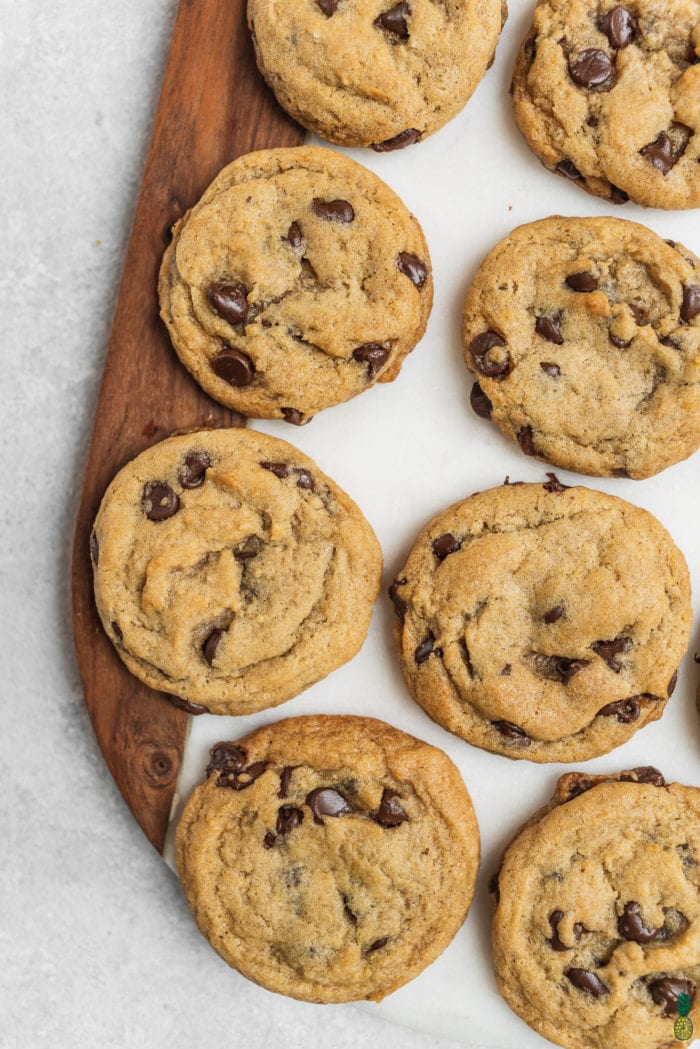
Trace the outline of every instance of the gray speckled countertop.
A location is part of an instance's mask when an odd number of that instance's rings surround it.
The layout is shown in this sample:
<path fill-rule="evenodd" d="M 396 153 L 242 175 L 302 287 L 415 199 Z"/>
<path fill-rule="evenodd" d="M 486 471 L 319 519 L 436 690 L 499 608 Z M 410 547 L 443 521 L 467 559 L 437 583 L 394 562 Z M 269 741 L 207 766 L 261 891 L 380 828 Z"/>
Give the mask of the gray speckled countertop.
<path fill-rule="evenodd" d="M 68 593 L 69 548 L 73 514 L 123 257 L 176 6 L 176 0 L 54 0 L 50 3 L 0 0 L 2 105 L 3 194 L 0 279 L 3 370 L 0 387 L 7 500 L 1 506 L 1 600 L 4 730 L 1 737 L 3 902 L 0 924 L 0 1046 L 4 1049 L 81 1049 L 93 1045 L 101 1049 L 197 1049 L 243 1042 L 248 1049 L 268 1047 L 378 1048 L 391 1043 L 414 1049 L 452 1045 L 388 1025 L 352 1007 L 313 1007 L 268 994 L 227 968 L 200 937 L 188 913 L 174 876 L 142 837 L 104 766 L 88 721 L 73 656 Z"/>

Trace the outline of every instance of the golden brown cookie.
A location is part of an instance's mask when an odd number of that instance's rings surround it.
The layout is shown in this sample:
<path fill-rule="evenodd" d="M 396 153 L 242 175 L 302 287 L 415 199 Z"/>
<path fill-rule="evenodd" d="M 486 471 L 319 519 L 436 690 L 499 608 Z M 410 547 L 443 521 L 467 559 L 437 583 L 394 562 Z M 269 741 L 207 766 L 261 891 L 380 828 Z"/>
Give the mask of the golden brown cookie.
<path fill-rule="evenodd" d="M 663 208 L 695 208 L 700 206 L 700 11 L 698 0 L 638 0 L 621 6 L 613 0 L 540 0 L 535 10 L 534 23 L 519 52 L 513 78 L 512 90 L 516 121 L 529 144 L 545 166 L 592 193 L 619 205 L 630 199 L 642 205 Z"/>
<path fill-rule="evenodd" d="M 438 130 L 462 109 L 493 60 L 499 35 L 507 14 L 506 0 L 453 0 L 449 5 L 423 0 L 293 0 L 248 0 L 248 20 L 254 41 L 258 66 L 282 106 L 299 122 L 322 137 L 342 145 L 369 146 L 380 152 L 403 148 Z"/>
<path fill-rule="evenodd" d="M 614 749 L 649 722 L 659 718 L 676 684 L 676 669 L 687 647 L 691 622 L 690 583 L 684 558 L 660 523 L 647 512 L 618 498 L 581 487 L 567 488 L 552 475 L 546 484 L 513 484 L 479 493 L 443 511 L 424 527 L 390 590 L 397 616 L 395 634 L 402 671 L 410 693 L 433 719 L 468 742 L 510 757 L 540 762 L 585 760 Z"/>
<path fill-rule="evenodd" d="M 565 218 L 554 216 L 516 228 L 491 251 L 478 271 L 465 300 L 462 333 L 465 361 L 478 380 L 470 399 L 476 414 L 492 419 L 506 436 L 517 442 L 523 452 L 559 466 L 589 474 L 645 478 L 689 456 L 700 446 L 700 260 L 681 244 L 664 240 L 642 225 L 615 218 Z"/>
<path fill-rule="evenodd" d="M 700 979 L 700 788 L 666 784 L 658 770 L 646 767 L 612 776 L 567 775 L 561 778 L 553 802 L 532 816 L 506 850 L 496 883 L 497 908 L 493 926 L 494 965 L 499 989 L 512 1009 L 542 1036 L 568 1049 L 665 1049 L 673 1044 L 677 1016 L 690 1013 L 691 1024 L 700 1025 L 697 989 Z M 687 995 L 686 1009 L 680 995 Z"/>
<path fill-rule="evenodd" d="M 177 829 L 177 866 L 190 908 L 203 934 L 224 960 L 249 978 L 271 990 L 316 1003 L 382 998 L 415 977 L 443 951 L 464 921 L 472 898 L 479 860 L 479 832 L 471 801 L 457 770 L 443 752 L 378 720 L 356 717 L 316 716 L 286 720 L 258 730 L 236 743 L 221 743 L 212 748 L 206 781 L 191 794 Z"/>
<path fill-rule="evenodd" d="M 107 490 L 95 523 L 91 544 L 97 607 L 106 631 L 129 670 L 148 685 L 218 714 L 250 713 L 288 700 L 354 656 L 364 642 L 381 577 L 381 552 L 374 533 L 356 505 L 309 458 L 285 442 L 247 429 L 221 429 L 172 437 L 144 451 L 120 471 Z"/>
<path fill-rule="evenodd" d="M 323 408 L 348 400 L 376 383 L 396 379 L 403 361 L 425 332 L 433 291 L 428 250 L 420 226 L 393 191 L 374 174 L 336 151 L 315 147 L 264 150 L 240 157 L 222 171 L 199 201 L 175 226 L 173 239 L 164 256 L 159 283 L 161 313 L 179 357 L 201 386 L 216 400 L 249 416 L 283 419 L 299 426 Z"/>

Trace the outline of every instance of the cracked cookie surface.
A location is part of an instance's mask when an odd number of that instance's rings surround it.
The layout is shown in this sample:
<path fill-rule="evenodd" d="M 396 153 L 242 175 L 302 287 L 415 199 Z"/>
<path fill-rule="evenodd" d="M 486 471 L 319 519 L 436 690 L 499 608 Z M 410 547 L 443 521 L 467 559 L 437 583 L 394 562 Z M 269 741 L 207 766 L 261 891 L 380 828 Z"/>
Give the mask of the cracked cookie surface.
<path fill-rule="evenodd" d="M 594 194 L 619 205 L 629 199 L 645 206 L 676 209 L 700 207 L 700 3 L 696 0 L 636 0 L 622 6 L 610 0 L 542 0 L 535 9 L 534 24 L 520 50 L 514 72 L 512 90 L 516 120 L 527 141 L 545 166 Z"/>
<path fill-rule="evenodd" d="M 510 757 L 540 762 L 584 760 L 616 748 L 644 725 L 659 718 L 675 686 L 676 670 L 688 644 L 691 621 L 689 574 L 683 557 L 661 524 L 647 512 L 613 496 L 578 487 L 566 489 L 553 476 L 546 484 L 514 484 L 476 494 L 439 514 L 422 531 L 390 590 L 396 614 L 395 634 L 403 676 L 412 695 L 434 721 L 471 743 Z"/>
<path fill-rule="evenodd" d="M 497 882 L 497 906 L 493 927 L 494 968 L 500 992 L 514 1011 L 541 1035 L 569 1049 L 665 1049 L 674 1043 L 674 1025 L 679 995 L 685 991 L 692 1003 L 691 1020 L 700 1025 L 700 806 L 700 789 L 676 784 L 665 785 L 657 769 L 645 768 L 611 777 L 563 776 L 553 802 L 534 815 L 506 849 Z"/>
<path fill-rule="evenodd" d="M 464 305 L 462 333 L 465 361 L 478 381 L 472 392 L 472 405 L 477 414 L 490 419 L 525 452 L 559 466 L 589 474 L 645 478 L 689 456 L 700 446 L 700 260 L 681 244 L 664 240 L 643 225 L 613 218 L 566 218 L 555 216 L 516 228 L 488 254 L 468 291 Z"/>
<path fill-rule="evenodd" d="M 354 656 L 364 642 L 380 581 L 382 557 L 377 539 L 358 507 L 307 457 L 286 442 L 252 431 L 222 429 L 169 438 L 143 452 L 118 473 L 104 496 L 91 538 L 96 604 L 105 629 L 127 667 L 150 686 L 218 714 L 243 714 L 276 705 L 294 696 Z"/>
<path fill-rule="evenodd" d="M 197 204 L 174 227 L 173 239 L 164 256 L 159 283 L 161 314 L 180 359 L 204 389 L 218 401 L 249 416 L 277 418 L 301 425 L 322 409 L 350 399 L 375 383 L 395 380 L 404 359 L 425 332 L 433 291 L 428 249 L 420 226 L 395 193 L 371 172 L 337 152 L 315 146 L 258 151 L 238 158 L 220 173 Z"/>
<path fill-rule="evenodd" d="M 439 129 L 463 108 L 492 61 L 507 9 L 502 0 L 417 0 L 395 3 L 389 0 L 248 0 L 248 20 L 255 46 L 258 67 L 282 105 L 298 122 L 327 140 L 347 146 L 371 146 L 381 152 L 406 147 Z"/>
<path fill-rule="evenodd" d="M 177 866 L 190 908 L 203 934 L 226 962 L 269 989 L 308 1001 L 337 1002 L 367 998 L 378 1000 L 416 976 L 442 952 L 463 922 L 472 899 L 479 860 L 479 832 L 470 798 L 456 768 L 443 752 L 378 720 L 349 716 L 315 716 L 286 720 L 258 730 L 238 742 L 213 746 L 207 780 L 192 792 L 176 831 Z"/>

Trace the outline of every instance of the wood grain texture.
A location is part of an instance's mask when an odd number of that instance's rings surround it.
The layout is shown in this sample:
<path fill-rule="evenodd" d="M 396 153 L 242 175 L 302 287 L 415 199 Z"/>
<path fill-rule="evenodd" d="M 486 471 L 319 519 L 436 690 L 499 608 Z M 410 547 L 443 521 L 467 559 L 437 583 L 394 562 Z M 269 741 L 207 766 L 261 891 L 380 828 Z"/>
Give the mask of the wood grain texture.
<path fill-rule="evenodd" d="M 159 318 L 156 291 L 157 273 L 172 223 L 197 200 L 218 171 L 237 156 L 253 149 L 301 144 L 305 132 L 281 111 L 257 71 L 245 18 L 245 0 L 180 0 L 164 80 L 123 270 L 76 519 L 72 564 L 72 611 L 77 658 L 91 720 L 110 771 L 141 827 L 157 850 L 162 851 L 183 750 L 188 714 L 135 679 L 122 664 L 101 627 L 94 602 L 88 540 L 101 497 L 114 474 L 131 458 L 172 431 L 244 424 L 243 418 L 210 400 L 179 363 Z"/>

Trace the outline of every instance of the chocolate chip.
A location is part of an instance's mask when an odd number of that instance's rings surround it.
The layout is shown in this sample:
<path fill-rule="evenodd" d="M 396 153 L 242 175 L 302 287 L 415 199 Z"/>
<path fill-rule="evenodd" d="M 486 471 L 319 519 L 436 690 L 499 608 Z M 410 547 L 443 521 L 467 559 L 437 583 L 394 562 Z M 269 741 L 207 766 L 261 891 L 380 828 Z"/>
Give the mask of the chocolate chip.
<path fill-rule="evenodd" d="M 616 717 L 618 721 L 623 724 L 629 724 L 639 719 L 640 707 L 636 699 L 631 699 L 611 703 L 606 705 L 598 711 L 598 716 Z"/>
<path fill-rule="evenodd" d="M 659 930 L 654 927 L 646 926 L 642 920 L 640 904 L 635 901 L 629 901 L 624 905 L 623 912 L 618 918 L 617 927 L 620 934 L 624 939 L 642 944 L 650 943 L 657 937 Z"/>
<path fill-rule="evenodd" d="M 633 14 L 625 6 L 618 6 L 609 11 L 601 20 L 600 29 L 607 37 L 612 47 L 616 49 L 622 49 L 632 43 L 638 31 L 638 23 Z"/>
<path fill-rule="evenodd" d="M 280 787 L 278 793 L 278 798 L 286 798 L 288 795 L 291 778 L 295 767 L 291 766 L 287 766 L 282 769 L 280 776 Z"/>
<path fill-rule="evenodd" d="M 540 367 L 549 377 L 558 378 L 561 374 L 560 367 L 556 363 L 550 362 L 540 362 Z"/>
<path fill-rule="evenodd" d="M 659 770 L 651 766 L 633 768 L 630 773 L 620 773 L 620 781 L 631 781 L 643 784 L 648 784 L 660 787 L 665 786 L 665 779 Z"/>
<path fill-rule="evenodd" d="M 664 175 L 668 173 L 674 165 L 676 160 L 674 153 L 673 143 L 667 132 L 661 132 L 655 140 L 642 148 L 638 153 L 645 158 Z"/>
<path fill-rule="evenodd" d="M 551 624 L 559 620 L 564 615 L 564 607 L 561 605 L 556 605 L 543 615 L 543 622 L 546 624 Z"/>
<path fill-rule="evenodd" d="M 143 510 L 148 519 L 154 522 L 159 522 L 169 519 L 179 510 L 180 500 L 178 496 L 168 484 L 164 482 L 153 481 L 148 483 L 144 486 L 141 500 Z"/>
<path fill-rule="evenodd" d="M 617 348 L 622 349 L 629 347 L 631 343 L 631 340 L 625 340 L 620 338 L 616 336 L 609 332 L 609 339 L 612 344 Z"/>
<path fill-rule="evenodd" d="M 508 721 L 495 721 L 491 724 L 505 740 L 521 748 L 529 747 L 533 741 L 522 728 Z"/>
<path fill-rule="evenodd" d="M 581 180 L 583 177 L 577 167 L 569 159 L 565 159 L 556 164 L 555 171 L 570 180 L 574 181 Z"/>
<path fill-rule="evenodd" d="M 522 451 L 529 456 L 534 456 L 537 454 L 535 449 L 533 437 L 533 431 L 531 426 L 521 427 L 517 434 L 517 441 Z"/>
<path fill-rule="evenodd" d="M 553 655 L 546 655 L 539 653 L 532 653 L 529 662 L 534 672 L 544 679 L 551 680 L 567 685 L 573 677 L 589 664 L 589 660 L 581 659 L 576 659 Z"/>
<path fill-rule="evenodd" d="M 315 789 L 309 793 L 306 799 L 306 803 L 312 810 L 314 822 L 318 824 L 323 824 L 322 816 L 338 817 L 345 814 L 351 813 L 353 809 L 347 798 L 334 788 L 325 787 Z"/>
<path fill-rule="evenodd" d="M 565 283 L 573 290 L 577 292 L 590 292 L 595 290 L 599 287 L 597 278 L 591 272 L 577 272 L 566 277 Z"/>
<path fill-rule="evenodd" d="M 302 468 L 298 468 L 294 467 L 291 472 L 297 477 L 296 484 L 300 489 L 314 491 L 315 487 L 315 483 L 312 474 L 308 471 Z"/>
<path fill-rule="evenodd" d="M 678 674 L 678 669 L 673 674 L 671 678 L 667 687 L 667 697 L 670 698 L 675 690 L 677 684 Z"/>
<path fill-rule="evenodd" d="M 591 114 L 586 121 L 587 126 L 596 129 L 599 125 L 599 118 L 595 115 Z"/>
<path fill-rule="evenodd" d="M 397 587 L 405 585 L 407 581 L 406 577 L 394 579 L 388 590 L 388 594 L 394 605 L 395 613 L 399 619 L 403 620 L 407 611 L 408 607 L 407 603 L 401 598 L 397 591 Z"/>
<path fill-rule="evenodd" d="M 638 326 L 644 326 L 647 322 L 647 315 L 644 308 L 634 303 L 628 303 L 628 307 L 633 315 L 635 322 Z"/>
<path fill-rule="evenodd" d="M 329 18 L 334 14 L 338 6 L 339 0 L 316 0 L 318 5 L 325 15 Z"/>
<path fill-rule="evenodd" d="M 204 483 L 206 470 L 211 466 L 211 461 L 206 452 L 199 450 L 193 450 L 187 454 L 178 471 L 178 479 L 182 487 L 188 489 L 195 489 L 199 487 Z"/>
<path fill-rule="evenodd" d="M 607 641 L 598 641 L 593 643 L 590 647 L 599 657 L 603 659 L 610 669 L 619 674 L 623 668 L 623 664 L 616 658 L 617 655 L 628 651 L 632 645 L 632 639 L 629 637 L 622 636 L 615 639 Z"/>
<path fill-rule="evenodd" d="M 492 409 L 492 403 L 488 397 L 483 391 L 479 383 L 475 382 L 472 387 L 470 395 L 470 404 L 474 412 L 480 417 L 487 419 L 491 419 Z"/>
<path fill-rule="evenodd" d="M 486 377 L 499 378 L 504 377 L 511 371 L 511 361 L 507 348 L 504 352 L 493 354 L 491 350 L 506 346 L 505 339 L 491 329 L 481 333 L 470 341 L 469 350 L 477 370 Z"/>
<path fill-rule="evenodd" d="M 299 426 L 304 424 L 304 414 L 297 409 L 292 407 L 283 407 L 281 410 L 285 420 L 291 424 Z"/>
<path fill-rule="evenodd" d="M 458 638 L 458 646 L 462 660 L 470 676 L 473 676 L 473 668 L 467 643 L 464 638 Z"/>
<path fill-rule="evenodd" d="M 318 198 L 314 198 L 311 207 L 313 212 L 320 218 L 326 221 L 344 224 L 348 224 L 352 223 L 355 217 L 354 209 L 348 201 L 340 199 L 325 201 Z"/>
<path fill-rule="evenodd" d="M 390 354 L 390 348 L 388 348 L 376 343 L 369 343 L 360 346 L 355 349 L 352 354 L 353 359 L 367 366 L 367 374 L 368 378 L 372 378 L 385 364 Z"/>
<path fill-rule="evenodd" d="M 435 556 L 439 562 L 443 561 L 447 556 L 458 551 L 461 546 L 461 541 L 450 533 L 445 533 L 433 540 L 432 545 L 432 549 Z"/>
<path fill-rule="evenodd" d="M 281 462 L 260 462 L 261 467 L 271 472 L 280 479 L 285 479 L 288 475 L 288 464 Z"/>
<path fill-rule="evenodd" d="M 292 248 L 297 249 L 301 247 L 304 240 L 301 228 L 297 222 L 293 222 L 290 226 L 285 238 L 289 243 Z"/>
<path fill-rule="evenodd" d="M 671 1017 L 676 1014 L 677 998 L 683 993 L 687 994 L 693 1000 L 695 992 L 695 985 L 689 980 L 678 978 L 666 977 L 649 983 L 649 988 L 653 1001 L 658 1005 L 664 1006 L 663 1016 Z"/>
<path fill-rule="evenodd" d="M 548 920 L 552 931 L 552 936 L 546 941 L 554 951 L 561 952 L 566 951 L 570 949 L 560 940 L 558 933 L 558 928 L 561 921 L 564 917 L 565 912 L 558 910 L 554 910 L 550 915 Z"/>
<path fill-rule="evenodd" d="M 568 63 L 568 69 L 570 77 L 577 85 L 590 89 L 596 88 L 609 90 L 615 80 L 615 68 L 607 53 L 597 48 L 588 48 L 581 52 L 575 60 L 570 59 Z"/>
<path fill-rule="evenodd" d="M 373 21 L 373 25 L 388 32 L 401 40 L 405 40 L 409 38 L 409 32 L 406 20 L 411 14 L 411 8 L 407 2 L 401 2 L 380 15 Z"/>
<path fill-rule="evenodd" d="M 206 662 L 212 665 L 215 657 L 218 646 L 225 631 L 220 628 L 216 628 L 208 635 L 202 646 L 202 653 Z"/>
<path fill-rule="evenodd" d="M 123 642 L 123 634 L 121 629 L 117 621 L 111 621 L 111 627 L 112 631 L 116 637 L 119 642 Z"/>
<path fill-rule="evenodd" d="M 416 648 L 414 654 L 414 659 L 417 665 L 425 662 L 434 651 L 437 653 L 441 650 L 435 650 L 434 647 L 435 638 L 432 632 L 429 632 L 421 643 Z"/>
<path fill-rule="evenodd" d="M 165 697 L 175 706 L 194 716 L 198 716 L 210 712 L 206 706 L 189 702 L 177 696 L 170 694 L 165 694 Z"/>
<path fill-rule="evenodd" d="M 676 340 L 669 336 L 664 337 L 657 335 L 658 340 L 660 344 L 673 349 L 679 349 L 679 344 Z"/>
<path fill-rule="evenodd" d="M 382 153 L 398 150 L 415 143 L 419 141 L 421 137 L 421 132 L 413 128 L 409 128 L 388 139 L 381 142 L 372 144 L 371 147 L 375 152 Z"/>
<path fill-rule="evenodd" d="M 561 483 L 554 472 L 547 472 L 546 476 L 550 479 L 542 485 L 545 490 L 551 493 L 560 493 L 572 487 Z"/>
<path fill-rule="evenodd" d="M 304 815 L 302 810 L 290 805 L 286 805 L 279 808 L 276 824 L 276 832 L 278 836 L 284 837 L 303 822 Z"/>
<path fill-rule="evenodd" d="M 610 201 L 617 205 L 621 205 L 629 201 L 629 196 L 625 191 L 610 183 Z"/>
<path fill-rule="evenodd" d="M 365 953 L 373 952 L 382 948 L 389 942 L 389 937 L 383 937 L 373 942 L 370 946 L 366 948 Z"/>
<path fill-rule="evenodd" d="M 428 275 L 428 268 L 425 262 L 415 255 L 407 252 L 401 252 L 398 257 L 397 264 L 399 271 L 408 277 L 418 290 L 421 290 L 426 282 Z"/>
<path fill-rule="evenodd" d="M 241 282 L 231 283 L 213 282 L 207 289 L 207 296 L 212 309 L 223 319 L 234 326 L 245 323 L 252 311 L 247 299 L 248 288 Z"/>
<path fill-rule="evenodd" d="M 606 996 L 610 993 L 608 988 L 595 973 L 579 968 L 570 968 L 563 973 L 575 987 L 588 993 L 597 998 Z"/>
<path fill-rule="evenodd" d="M 503 666 L 499 676 L 510 676 L 512 672 L 512 667 L 510 663 L 508 663 Z"/>
<path fill-rule="evenodd" d="M 396 791 L 385 788 L 383 792 L 379 807 L 373 818 L 377 823 L 386 828 L 391 828 L 399 826 L 402 823 L 409 820 L 409 817 L 398 800 L 400 796 Z"/>
<path fill-rule="evenodd" d="M 351 923 L 351 924 L 356 925 L 358 920 L 356 914 L 350 909 L 348 897 L 343 895 L 344 913 L 345 915 Z"/>
<path fill-rule="evenodd" d="M 271 831 L 267 831 L 263 839 L 263 846 L 267 849 L 272 848 L 276 842 L 277 835 Z"/>
<path fill-rule="evenodd" d="M 545 315 L 537 317 L 535 324 L 535 331 L 543 338 L 557 345 L 561 345 L 564 341 L 561 331 L 562 312 L 558 312 L 551 315 Z"/>
<path fill-rule="evenodd" d="M 700 285 L 685 285 L 683 291 L 683 299 L 680 314 L 682 320 L 687 323 L 694 319 L 700 312 Z"/>
<path fill-rule="evenodd" d="M 216 782 L 216 786 L 239 791 L 245 789 L 264 773 L 267 767 L 267 763 L 261 761 L 253 764 L 245 768 L 232 768 L 226 767 L 220 772 Z"/>
<path fill-rule="evenodd" d="M 612 471 L 612 476 L 623 478 L 629 478 L 629 472 L 624 468 L 614 468 Z"/>
<path fill-rule="evenodd" d="M 244 562 L 256 557 L 264 545 L 262 540 L 256 535 L 250 535 L 236 546 L 233 551 L 235 560 L 239 562 Z"/>
<path fill-rule="evenodd" d="M 239 770 L 243 768 L 247 759 L 246 752 L 232 743 L 226 742 L 220 742 L 210 748 L 210 761 L 206 769 L 206 775 L 209 776 L 213 770 Z"/>
<path fill-rule="evenodd" d="M 241 388 L 250 385 L 255 375 L 255 368 L 251 359 L 245 354 L 233 348 L 227 348 L 213 360 L 212 367 L 215 374 L 221 379 L 233 387 Z"/>
<path fill-rule="evenodd" d="M 99 562 L 99 544 L 94 530 L 90 533 L 89 543 L 89 547 L 91 559 L 94 566 L 97 566 Z"/>

